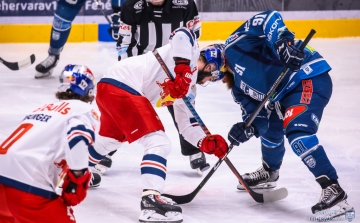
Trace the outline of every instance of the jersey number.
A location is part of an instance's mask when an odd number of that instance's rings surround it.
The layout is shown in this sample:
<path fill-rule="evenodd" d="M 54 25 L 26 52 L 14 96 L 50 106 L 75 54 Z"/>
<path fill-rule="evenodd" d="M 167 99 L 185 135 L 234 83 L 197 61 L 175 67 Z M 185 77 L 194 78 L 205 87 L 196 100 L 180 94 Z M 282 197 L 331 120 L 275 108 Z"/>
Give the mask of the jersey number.
<path fill-rule="evenodd" d="M 6 154 L 9 148 L 19 139 L 28 131 L 33 127 L 33 124 L 27 123 L 23 123 L 25 124 L 21 124 L 6 140 L 0 145 L 0 155 L 2 155 Z"/>
<path fill-rule="evenodd" d="M 252 23 L 253 26 L 261 25 L 263 22 L 266 16 L 265 14 L 259 14 L 261 15 L 256 15 L 253 20 Z"/>

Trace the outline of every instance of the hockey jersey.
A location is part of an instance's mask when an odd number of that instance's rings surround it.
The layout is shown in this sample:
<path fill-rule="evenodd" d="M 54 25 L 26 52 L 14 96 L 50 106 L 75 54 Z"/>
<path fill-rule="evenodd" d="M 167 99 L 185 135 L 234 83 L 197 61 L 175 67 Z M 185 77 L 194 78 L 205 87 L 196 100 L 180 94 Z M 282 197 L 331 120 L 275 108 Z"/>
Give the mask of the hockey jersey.
<path fill-rule="evenodd" d="M 281 16 L 277 11 L 267 11 L 258 14 L 249 19 L 230 35 L 225 43 L 225 54 L 229 68 L 234 72 L 235 84 L 232 90 L 234 100 L 241 105 L 245 116 L 251 114 L 263 99 L 283 70 L 284 66 L 281 62 L 274 46 L 276 41 L 282 38 L 286 38 L 290 41 L 294 42 L 296 49 L 301 45 L 302 41 L 294 41 L 294 33 L 290 32 L 285 25 Z M 303 80 L 319 75 L 331 70 L 330 66 L 318 52 L 308 45 L 304 50 L 305 57 L 300 70 L 296 72 L 289 71 L 284 78 L 270 99 L 275 102 L 281 100 L 282 97 L 289 92 Z M 260 112 L 259 116 L 266 116 L 266 110 L 264 109 Z M 253 124 L 256 124 L 256 119 Z"/>
<path fill-rule="evenodd" d="M 79 170 L 87 168 L 89 160 L 95 163 L 99 162 L 102 156 L 96 152 L 93 147 L 95 136 L 94 129 L 98 128 L 98 115 L 92 108 L 90 104 L 77 100 L 65 100 L 46 104 L 36 109 L 24 117 L 24 118 L 17 128 L 0 145 L 0 183 L 34 194 L 48 198 L 53 198 L 57 196 L 55 192 L 57 185 L 68 169 Z"/>
<path fill-rule="evenodd" d="M 166 82 L 168 77 L 151 51 L 148 53 L 134 57 L 127 58 L 118 62 L 107 70 L 103 77 L 114 79 L 126 85 L 148 99 L 153 106 L 160 107 L 174 105 L 174 109 L 175 119 L 178 124 L 179 132 L 183 135 L 186 140 L 196 146 L 199 140 L 205 136 L 200 127 L 192 128 L 197 125 L 183 100 L 176 100 L 171 97 Z M 193 72 L 192 81 L 187 96 L 193 101 L 196 95 L 197 63 L 199 55 L 199 47 L 193 32 L 186 28 L 179 28 L 172 33 L 170 37 L 170 43 L 157 49 L 158 52 L 171 72 L 173 73 L 175 66 L 174 57 L 180 57 L 190 60 L 190 66 Z"/>

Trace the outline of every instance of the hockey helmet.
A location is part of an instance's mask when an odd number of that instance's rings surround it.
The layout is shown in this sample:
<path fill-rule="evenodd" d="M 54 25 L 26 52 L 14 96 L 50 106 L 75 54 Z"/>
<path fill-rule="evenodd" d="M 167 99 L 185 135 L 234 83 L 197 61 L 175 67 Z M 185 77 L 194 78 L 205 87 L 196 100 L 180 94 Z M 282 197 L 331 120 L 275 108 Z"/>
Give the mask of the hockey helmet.
<path fill-rule="evenodd" d="M 210 67 L 210 72 L 205 75 L 201 72 L 199 71 L 201 77 L 198 78 L 203 78 L 207 76 L 211 76 L 213 77 L 210 81 L 215 82 L 220 80 L 224 77 L 226 70 L 226 63 L 224 53 L 224 44 L 213 44 L 203 48 L 200 52 L 200 56 L 202 56 L 205 60 L 205 64 L 204 69 L 208 66 Z"/>
<path fill-rule="evenodd" d="M 87 66 L 81 65 L 74 65 L 68 64 L 64 69 L 60 75 L 59 78 L 61 84 L 59 87 L 59 92 L 65 92 L 69 89 L 73 91 L 75 93 L 82 96 L 94 96 L 95 92 L 95 80 L 94 76 L 91 71 Z"/>

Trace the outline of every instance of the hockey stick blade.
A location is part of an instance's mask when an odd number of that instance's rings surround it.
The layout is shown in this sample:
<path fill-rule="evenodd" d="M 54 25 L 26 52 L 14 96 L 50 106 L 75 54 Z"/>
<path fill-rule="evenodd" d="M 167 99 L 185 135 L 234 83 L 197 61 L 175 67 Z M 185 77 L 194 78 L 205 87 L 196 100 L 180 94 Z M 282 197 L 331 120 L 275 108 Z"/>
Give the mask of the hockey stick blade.
<path fill-rule="evenodd" d="M 3 60 L 5 59 L 0 58 L 0 62 L 4 64 L 7 67 L 12 70 L 18 70 L 29 66 L 35 62 L 35 56 L 33 53 L 31 56 L 25 59 L 18 62 L 10 62 Z"/>
<path fill-rule="evenodd" d="M 276 201 L 281 200 L 287 197 L 288 193 L 287 189 L 286 188 L 282 188 L 270 191 L 268 191 L 264 193 L 258 193 L 253 190 L 242 177 L 238 172 L 234 166 L 227 157 L 224 159 L 227 164 L 231 170 L 238 179 L 245 189 L 256 202 L 261 203 L 273 202 Z M 233 146 L 234 145 L 231 145 L 231 150 Z"/>

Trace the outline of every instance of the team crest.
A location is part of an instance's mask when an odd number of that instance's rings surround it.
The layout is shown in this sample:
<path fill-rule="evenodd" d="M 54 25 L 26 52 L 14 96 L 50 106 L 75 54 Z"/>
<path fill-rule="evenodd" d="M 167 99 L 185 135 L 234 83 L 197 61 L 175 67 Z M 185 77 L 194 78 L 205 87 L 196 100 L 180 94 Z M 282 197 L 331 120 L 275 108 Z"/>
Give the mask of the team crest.
<path fill-rule="evenodd" d="M 311 167 L 309 168 L 314 168 L 316 165 L 316 160 L 310 155 L 306 157 L 305 156 L 304 160 L 307 166 Z"/>

